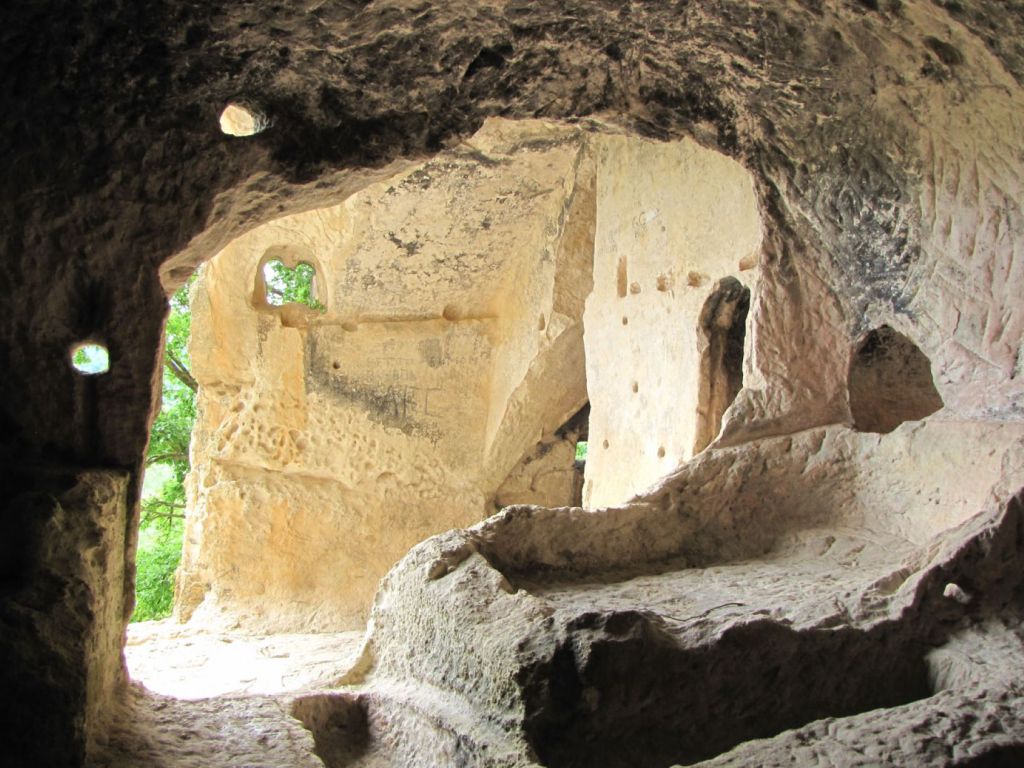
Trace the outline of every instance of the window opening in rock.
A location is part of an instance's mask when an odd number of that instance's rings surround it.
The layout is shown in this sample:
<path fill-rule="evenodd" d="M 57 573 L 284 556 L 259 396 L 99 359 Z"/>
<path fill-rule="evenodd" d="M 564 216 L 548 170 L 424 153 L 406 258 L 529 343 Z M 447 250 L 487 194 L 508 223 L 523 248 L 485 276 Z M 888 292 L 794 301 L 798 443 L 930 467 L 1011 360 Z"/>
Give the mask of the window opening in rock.
<path fill-rule="evenodd" d="M 104 345 L 93 342 L 87 342 L 76 345 L 71 352 L 71 363 L 74 369 L 83 375 L 96 375 L 105 373 L 109 371 L 109 354 L 107 349 Z"/>
<path fill-rule="evenodd" d="M 699 319 L 698 344 L 701 351 L 698 392 L 697 420 L 694 453 L 699 453 L 718 435 L 724 414 L 743 386 L 743 359 L 747 317 L 750 303 L 750 290 L 732 277 L 722 279 L 705 303 Z"/>
<path fill-rule="evenodd" d="M 855 429 L 860 431 L 882 433 L 891 432 L 905 421 L 920 420 L 942 408 L 943 402 L 934 384 L 929 359 L 913 342 L 890 327 L 884 325 L 869 332 L 859 346 L 851 362 L 848 381 L 850 407 Z"/>
<path fill-rule="evenodd" d="M 222 112 L 219 119 L 220 129 L 224 134 L 239 137 L 245 137 L 257 134 L 269 127 L 270 122 L 267 116 L 255 109 L 231 102 Z"/>
<path fill-rule="evenodd" d="M 262 271 L 265 288 L 265 297 L 268 304 L 277 308 L 291 303 L 300 304 L 323 313 L 327 309 L 317 296 L 316 271 L 313 266 L 305 262 L 300 263 L 293 269 L 288 267 L 279 259 L 272 259 L 264 264 Z"/>

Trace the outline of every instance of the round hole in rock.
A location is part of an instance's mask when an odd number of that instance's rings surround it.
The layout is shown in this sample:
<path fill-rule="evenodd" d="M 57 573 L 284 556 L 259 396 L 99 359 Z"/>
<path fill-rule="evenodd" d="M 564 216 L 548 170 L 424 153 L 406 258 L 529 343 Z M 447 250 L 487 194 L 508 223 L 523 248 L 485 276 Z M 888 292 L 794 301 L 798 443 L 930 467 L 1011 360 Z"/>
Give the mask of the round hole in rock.
<path fill-rule="evenodd" d="M 93 342 L 84 342 L 76 345 L 72 348 L 70 356 L 72 367 L 80 373 L 87 375 L 96 375 L 109 372 L 109 352 L 104 345 Z"/>
<path fill-rule="evenodd" d="M 252 136 L 261 132 L 269 126 L 269 120 L 266 115 L 250 107 L 235 103 L 230 103 L 222 112 L 219 119 L 220 130 L 225 134 L 238 137 Z"/>
<path fill-rule="evenodd" d="M 851 362 L 848 380 L 849 400 L 855 428 L 859 431 L 882 433 L 891 432 L 905 421 L 920 420 L 942 408 L 943 402 L 934 384 L 929 359 L 910 339 L 884 325 L 869 332 L 857 349 Z"/>

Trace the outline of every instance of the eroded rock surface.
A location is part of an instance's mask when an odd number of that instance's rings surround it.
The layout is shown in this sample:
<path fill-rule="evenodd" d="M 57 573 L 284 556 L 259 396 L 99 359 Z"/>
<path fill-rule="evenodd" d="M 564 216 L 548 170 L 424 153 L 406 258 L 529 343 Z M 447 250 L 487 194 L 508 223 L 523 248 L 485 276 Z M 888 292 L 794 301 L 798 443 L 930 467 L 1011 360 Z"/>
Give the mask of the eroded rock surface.
<path fill-rule="evenodd" d="M 1024 21 L 1018 2 L 867 0 L 625 3 L 595 0 L 422 4 L 399 0 L 271 5 L 234 2 L 69 4 L 45 0 L 0 10 L 3 66 L 0 205 L 2 552 L 4 744 L 24 765 L 81 764 L 88 741 L 98 741 L 119 675 L 118 637 L 130 612 L 139 469 L 152 410 L 166 295 L 201 262 L 268 222 L 336 205 L 461 146 L 492 117 L 613 126 L 622 141 L 688 143 L 728 157 L 749 176 L 763 234 L 746 323 L 742 386 L 709 450 L 662 483 L 647 462 L 632 502 L 608 512 L 514 510 L 475 529 L 431 539 L 410 552 L 380 590 L 362 675 L 368 738 L 397 764 L 505 764 L 712 759 L 768 765 L 790 750 L 807 762 L 996 764 L 1020 757 L 1018 648 L 1019 490 L 1024 484 L 1014 443 L 1022 415 L 1022 185 Z M 867 335 L 884 327 L 905 337 L 925 358 L 943 409 L 883 435 L 850 432 L 851 359 Z M 278 701 L 270 703 L 282 739 L 214 747 L 221 702 L 156 718 L 151 740 L 133 741 L 121 720 L 121 763 L 182 764 L 316 764 L 311 739 Z M 696 668 L 713 710 L 732 701 L 728 666 L 746 643 L 766 649 L 755 677 L 765 690 L 776 667 L 790 685 L 778 707 L 768 695 L 711 723 L 697 746 L 664 705 L 646 733 L 642 703 L 676 701 L 677 690 L 643 664 L 645 648 L 682 677 Z M 1000 621 L 999 681 L 942 667 L 949 684 L 938 694 L 927 663 L 888 675 L 890 659 L 931 659 Z M 743 567 L 765 582 L 739 607 L 688 602 L 671 585 L 691 590 L 702 566 L 719 601 L 744 589 Z M 86 379 L 67 365 L 70 349 L 86 340 L 110 349 L 110 372 Z M 266 118 L 264 131 L 244 137 L 221 133 L 219 115 L 232 102 Z M 295 397 L 306 396 L 290 352 L 298 327 L 280 320 L 272 343 Z M 242 452 L 261 474 L 292 449 L 290 432 Z M 552 426 L 510 441 L 494 489 Z M 640 603 L 664 585 L 677 625 Z M 266 540 L 289 513 L 265 511 L 253 527 Z M 624 401 L 644 396 L 643 384 L 623 365 Z M 74 502 L 62 477 L 93 477 Z M 422 277 L 450 274 L 457 259 L 448 253 Z M 881 678 L 880 699 L 859 682 L 866 667 Z M 335 720 L 306 713 L 311 723 L 354 722 L 348 701 Z M 410 233 L 395 233 L 394 255 L 409 255 Z M 296 589 L 330 590 L 295 570 Z M 458 304 L 441 319 L 435 323 L 465 323 Z M 586 750 L 614 736 L 621 738 L 597 757 Z M 587 298 L 580 285 L 562 285 L 571 301 Z M 798 671 L 822 682 L 808 694 Z M 276 542 L 298 548 L 286 525 Z"/>
<path fill-rule="evenodd" d="M 583 766 L 636 766 L 699 762 L 751 739 L 762 738 L 824 718 L 836 718 L 720 758 L 720 764 L 753 765 L 798 741 L 811 761 L 840 760 L 857 729 L 865 728 L 866 764 L 950 764 L 1019 748 L 1023 648 L 1015 608 L 1021 595 L 1022 499 L 1012 489 L 1019 482 L 1024 445 L 1020 428 L 942 422 L 900 429 L 883 439 L 839 429 L 807 432 L 742 448 L 713 450 L 687 465 L 658 492 L 626 507 L 598 512 L 514 508 L 466 532 L 449 534 L 421 544 L 386 578 L 378 596 L 363 662 L 350 677 L 385 691 L 394 683 L 446 692 L 452 709 L 477 712 L 477 722 L 439 724 L 462 735 L 463 750 L 440 764 Z M 995 456 L 970 458 L 957 450 L 962 440 L 983 436 Z M 428 699 L 411 694 L 380 706 L 383 731 L 390 706 L 429 709 Z M 986 726 L 956 714 L 957 705 L 981 696 Z M 860 713 L 897 706 L 890 729 L 882 717 Z M 903 728 L 929 728 L 929 737 L 907 742 Z M 984 644 L 973 635 L 987 631 L 992 639 Z"/>

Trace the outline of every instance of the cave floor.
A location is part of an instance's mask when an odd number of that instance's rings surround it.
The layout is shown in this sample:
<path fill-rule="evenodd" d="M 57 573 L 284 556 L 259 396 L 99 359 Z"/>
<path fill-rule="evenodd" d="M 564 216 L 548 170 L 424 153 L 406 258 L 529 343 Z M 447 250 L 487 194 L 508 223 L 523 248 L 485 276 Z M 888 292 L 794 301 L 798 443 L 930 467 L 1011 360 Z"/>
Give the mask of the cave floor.
<path fill-rule="evenodd" d="M 363 630 L 334 633 L 308 634 L 281 634 L 261 636 L 209 631 L 164 620 L 129 625 L 125 650 L 126 661 L 130 677 L 154 693 L 179 699 L 190 700 L 229 695 L 271 695 L 322 687 L 332 683 L 351 666 L 358 652 L 363 635 Z"/>

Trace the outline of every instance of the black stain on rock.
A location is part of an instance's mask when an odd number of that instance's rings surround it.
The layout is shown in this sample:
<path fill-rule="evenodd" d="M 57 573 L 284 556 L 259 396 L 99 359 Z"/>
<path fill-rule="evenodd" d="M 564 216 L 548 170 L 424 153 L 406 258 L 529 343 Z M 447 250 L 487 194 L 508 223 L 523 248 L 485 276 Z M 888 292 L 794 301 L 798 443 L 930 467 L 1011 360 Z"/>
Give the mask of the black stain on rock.
<path fill-rule="evenodd" d="M 442 366 L 444 362 L 444 355 L 442 345 L 440 339 L 436 338 L 428 338 L 419 342 L 418 347 L 421 355 L 424 361 L 430 368 L 438 368 Z"/>
<path fill-rule="evenodd" d="M 365 411 L 370 420 L 386 427 L 398 429 L 410 437 L 423 438 L 435 443 L 441 438 L 442 432 L 438 426 L 423 419 L 426 408 L 421 392 L 417 388 L 395 382 L 375 381 L 360 379 L 340 372 L 340 366 L 328 356 L 319 352 L 316 333 L 309 333 L 307 337 L 305 384 L 307 392 L 315 392 L 324 395 L 339 404 L 358 407 Z"/>
<path fill-rule="evenodd" d="M 929 36 L 924 39 L 924 44 L 931 50 L 932 50 L 942 63 L 951 67 L 963 64 L 965 61 L 963 54 L 957 48 L 951 44 L 934 37 Z"/>

